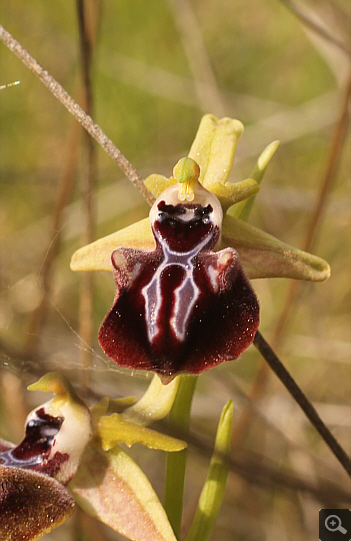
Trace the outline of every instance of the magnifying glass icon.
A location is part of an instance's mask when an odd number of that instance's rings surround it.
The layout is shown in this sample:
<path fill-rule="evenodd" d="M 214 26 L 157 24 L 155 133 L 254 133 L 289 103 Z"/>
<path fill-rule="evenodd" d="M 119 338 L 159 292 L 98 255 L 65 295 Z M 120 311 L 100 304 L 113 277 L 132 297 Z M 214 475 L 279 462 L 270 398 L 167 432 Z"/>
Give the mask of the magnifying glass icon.
<path fill-rule="evenodd" d="M 342 534 L 346 534 L 348 532 L 347 531 L 342 525 L 341 519 L 336 515 L 329 515 L 325 520 L 325 526 L 329 531 L 333 532 L 338 531 L 342 533 Z"/>

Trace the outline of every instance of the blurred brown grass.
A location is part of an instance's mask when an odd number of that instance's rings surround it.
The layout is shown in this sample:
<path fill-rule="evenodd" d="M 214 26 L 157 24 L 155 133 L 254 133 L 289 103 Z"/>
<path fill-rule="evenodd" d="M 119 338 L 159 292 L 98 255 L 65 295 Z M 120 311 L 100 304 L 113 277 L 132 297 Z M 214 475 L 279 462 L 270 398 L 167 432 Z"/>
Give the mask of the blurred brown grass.
<path fill-rule="evenodd" d="M 303 247 L 312 211 L 324 180 L 333 129 L 341 107 L 343 91 L 350 69 L 350 59 L 335 45 L 305 27 L 283 4 L 275 0 L 222 2 L 204 1 L 100 2 L 98 8 L 93 0 L 86 3 L 92 25 L 99 18 L 91 69 L 94 119 L 144 176 L 154 171 L 169 175 L 176 160 L 187 153 L 202 114 L 207 112 L 239 118 L 247 127 L 239 143 L 231 180 L 246 179 L 259 152 L 274 138 L 283 142 L 270 165 L 250 221 L 286 242 Z M 81 277 L 69 271 L 69 257 L 80 244 L 83 227 L 80 186 L 87 173 L 87 153 L 84 140 L 66 111 L 22 64 L 1 44 L 1 85 L 20 79 L 21 85 L 0 91 L 1 145 L 0 269 L 1 275 L 0 331 L 1 359 L 0 432 L 3 437 L 18 442 L 25 413 L 44 397 L 24 392 L 24 386 L 49 369 L 58 369 L 67 374 L 90 403 L 102 395 L 141 394 L 148 378 L 116 371 L 104 358 L 96 339 L 98 327 L 113 299 L 114 287 L 111 275 L 94 275 L 93 298 L 93 351 L 88 369 L 80 368 L 79 291 Z M 269 377 L 254 401 L 249 398 L 262 361 L 252 347 L 238 360 L 201 376 L 193 410 L 193 433 L 211 444 L 220 411 L 227 399 L 234 398 L 237 421 L 248 406 L 252 414 L 244 423 L 232 457 L 240 462 L 230 473 L 225 500 L 212 541 L 290 540 L 307 541 L 317 537 L 319 507 L 346 505 L 334 496 L 326 502 L 327 482 L 346 490 L 347 479 L 342 469 L 275 376 Z M 350 452 L 350 266 L 349 203 L 350 139 L 348 135 L 328 196 L 313 252 L 330 262 L 333 276 L 324 284 L 300 284 L 287 324 L 277 346 L 279 355 L 345 449 Z M 2 6 L 2 23 L 75 98 L 82 102 L 82 70 L 75 2 L 50 3 L 39 0 L 34 5 L 20 0 Z M 96 212 L 96 239 L 147 215 L 148 206 L 105 153 L 96 147 L 97 171 L 92 195 Z M 261 332 L 272 341 L 290 286 L 286 280 L 257 280 L 253 284 L 261 301 Z M 349 48 L 347 29 L 350 19 L 349 5 L 343 0 L 303 2 L 304 12 Z M 204 444 L 204 452 L 191 446 L 185 510 L 185 527 L 190 522 L 206 472 L 209 450 Z M 122 537 L 78 514 L 62 528 L 49 535 L 48 539 L 118 540 Z M 133 448 L 132 453 L 148 474 L 162 497 L 163 455 Z M 68 189 L 61 220 L 52 226 L 63 185 Z M 52 268 L 44 281 L 46 264 L 52 257 Z M 36 313 L 44 298 L 45 304 L 40 318 Z M 314 493 L 311 487 L 320 487 L 320 495 Z M 243 473 L 243 463 L 251 475 Z"/>

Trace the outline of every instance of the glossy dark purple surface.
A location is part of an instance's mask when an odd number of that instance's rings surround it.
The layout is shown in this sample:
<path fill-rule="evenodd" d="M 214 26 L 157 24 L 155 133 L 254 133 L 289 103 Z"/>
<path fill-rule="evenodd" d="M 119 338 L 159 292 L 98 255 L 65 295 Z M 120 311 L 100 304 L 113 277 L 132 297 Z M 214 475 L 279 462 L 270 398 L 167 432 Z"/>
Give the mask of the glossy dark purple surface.
<path fill-rule="evenodd" d="M 39 408 L 27 423 L 24 440 L 18 446 L 7 450 L 0 451 L 0 464 L 7 466 L 33 470 L 48 474 L 53 477 L 57 474 L 62 464 L 69 459 L 68 453 L 52 452 L 54 439 L 59 431 L 64 420 L 62 417 L 54 417 L 45 413 L 44 408 Z"/>
<path fill-rule="evenodd" d="M 242 269 L 237 253 L 231 247 L 216 253 L 212 251 L 220 236 L 220 230 L 213 217 L 213 208 L 209 205 L 184 204 L 170 205 L 161 200 L 157 207 L 157 217 L 152 225 L 157 248 L 152 252 L 119 247 L 112 255 L 117 291 L 114 304 L 100 329 L 99 340 L 103 351 L 119 365 L 137 369 L 153 370 L 159 374 L 165 383 L 181 372 L 196 374 L 224 361 L 235 359 L 252 342 L 259 323 L 259 309 L 256 297 Z"/>
<path fill-rule="evenodd" d="M 50 452 L 52 441 L 59 430 L 63 422 L 63 417 L 54 417 L 45 413 L 43 408 L 41 408 L 36 411 L 36 418 L 29 421 L 26 425 L 25 439 L 11 452 L 13 457 L 18 460 L 28 461 L 34 457 L 40 455 L 44 457 Z"/>

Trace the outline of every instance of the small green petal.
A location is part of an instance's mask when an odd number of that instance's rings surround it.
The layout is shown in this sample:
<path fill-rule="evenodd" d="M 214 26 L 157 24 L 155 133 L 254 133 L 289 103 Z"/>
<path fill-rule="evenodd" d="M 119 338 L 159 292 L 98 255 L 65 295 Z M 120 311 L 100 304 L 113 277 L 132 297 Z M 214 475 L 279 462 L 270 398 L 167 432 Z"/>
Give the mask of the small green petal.
<path fill-rule="evenodd" d="M 173 177 L 167 178 L 162 175 L 158 174 L 151 174 L 145 179 L 144 183 L 147 189 L 153 194 L 155 198 L 159 197 L 163 191 L 172 185 L 176 184 L 177 180 Z"/>
<path fill-rule="evenodd" d="M 151 230 L 149 218 L 148 217 L 125 228 L 100 239 L 77 250 L 73 255 L 71 261 L 71 270 L 76 271 L 112 271 L 111 255 L 114 250 L 119 247 L 127 247 L 152 251 L 155 247 L 155 242 Z"/>
<path fill-rule="evenodd" d="M 142 397 L 136 404 L 128 408 L 121 414 L 124 420 L 132 422 L 141 426 L 146 426 L 164 418 L 168 414 L 171 409 L 176 396 L 180 378 L 179 376 L 167 385 L 163 385 L 161 381 L 157 375 L 154 376 L 147 390 Z"/>
<path fill-rule="evenodd" d="M 212 184 L 210 188 L 211 192 L 215 194 L 219 200 L 222 206 L 224 212 L 226 212 L 228 208 L 236 203 L 243 202 L 247 199 L 252 197 L 257 194 L 260 188 L 257 182 L 250 178 L 236 183 L 228 183 L 230 182 Z"/>
<path fill-rule="evenodd" d="M 113 448 L 119 443 L 123 442 L 128 446 L 139 443 L 153 449 L 157 449 L 170 452 L 175 452 L 184 449 L 187 445 L 185 442 L 150 429 L 124 420 L 121 415 L 115 413 L 109 416 L 104 416 L 100 418 L 97 429 L 101 442 L 103 450 L 107 451 Z"/>
<path fill-rule="evenodd" d="M 206 541 L 210 536 L 222 503 L 229 469 L 226 457 L 230 457 L 233 410 L 233 402 L 229 401 L 223 409 L 219 423 L 217 433 L 214 453 L 212 457 L 207 478 L 200 496 L 197 510 L 191 527 L 184 541 Z"/>
<path fill-rule="evenodd" d="M 213 184 L 221 183 L 226 184 L 232 167 L 238 139 L 244 130 L 243 125 L 240 121 L 228 118 L 217 119 L 215 116 L 208 114 L 202 118 L 198 131 L 189 153 L 189 157 L 196 161 L 200 168 L 200 181 L 205 188 L 210 189 Z"/>
<path fill-rule="evenodd" d="M 251 178 L 255 180 L 259 185 L 261 182 L 267 167 L 272 157 L 277 149 L 279 145 L 279 141 L 274 141 L 267 146 L 261 154 L 258 159 L 250 175 Z M 234 207 L 228 209 L 228 214 L 234 217 L 242 220 L 247 221 L 248 218 L 255 200 L 255 197 L 251 197 L 248 201 L 244 201 Z"/>
<path fill-rule="evenodd" d="M 104 397 L 96 404 L 90 408 L 91 413 L 94 419 L 98 420 L 101 416 L 112 413 L 120 413 L 131 406 L 136 402 L 136 397 L 126 397 L 118 399 L 111 399 L 108 397 Z"/>
<path fill-rule="evenodd" d="M 314 281 L 325 281 L 330 275 L 330 268 L 327 262 L 318 257 L 283 243 L 274 237 L 251 225 L 227 214 L 223 220 L 222 239 L 222 247 L 230 246 L 237 250 L 242 265 L 249 279 L 258 278 L 281 277 Z"/>
<path fill-rule="evenodd" d="M 88 513 L 132 541 L 176 541 L 175 537 L 164 510 L 157 496 L 145 475 L 132 459 L 118 446 L 107 452 L 103 452 L 100 448 L 89 445 L 86 450 L 80 467 L 76 475 L 69 484 L 69 488 L 78 504 Z"/>

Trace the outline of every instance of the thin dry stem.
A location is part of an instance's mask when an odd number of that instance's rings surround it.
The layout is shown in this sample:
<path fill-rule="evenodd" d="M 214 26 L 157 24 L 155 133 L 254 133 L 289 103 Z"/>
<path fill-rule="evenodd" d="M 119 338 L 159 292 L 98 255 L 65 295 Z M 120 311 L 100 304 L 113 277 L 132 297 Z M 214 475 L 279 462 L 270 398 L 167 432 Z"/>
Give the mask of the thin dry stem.
<path fill-rule="evenodd" d="M 83 0 L 77 0 L 76 4 L 77 10 L 82 71 L 85 109 L 91 117 L 93 114 L 93 95 L 91 79 L 91 71 L 93 56 L 93 51 L 95 43 L 90 39 L 88 28 L 98 28 L 97 20 L 89 21 L 87 10 L 87 2 Z M 95 221 L 95 211 L 93 199 L 93 191 L 95 183 L 96 173 L 96 158 L 95 147 L 91 138 L 87 132 L 84 140 L 85 152 L 87 157 L 85 169 L 82 176 L 81 187 L 83 210 L 83 222 L 82 245 L 88 244 L 92 242 L 94 237 Z M 80 347 L 80 359 L 82 366 L 86 367 L 90 365 L 91 357 L 90 347 L 92 343 L 93 333 L 92 317 L 93 313 L 93 296 L 92 292 L 93 284 L 93 276 L 89 273 L 84 273 L 81 280 L 80 294 L 79 319 L 79 332 L 81 339 L 81 344 L 88 344 L 90 348 Z M 96 38 L 96 32 L 92 33 Z"/>
<path fill-rule="evenodd" d="M 333 133 L 330 142 L 330 148 L 324 172 L 309 225 L 303 244 L 304 251 L 311 251 L 314 245 L 324 217 L 327 205 L 329 195 L 334 185 L 338 164 L 339 164 L 347 133 L 350 115 L 349 110 L 349 105 L 351 93 L 351 74 L 346 85 L 340 109 Z M 278 348 L 294 310 L 296 310 L 298 296 L 304 282 L 292 281 L 289 286 L 281 314 L 277 322 L 272 342 L 274 348 Z M 264 393 L 269 375 L 269 369 L 266 363 L 262 363 L 250 390 L 249 394 L 250 400 L 257 400 Z M 233 429 L 233 439 L 237 446 L 244 436 L 252 416 L 252 411 L 246 406 L 236 420 Z"/>
<path fill-rule="evenodd" d="M 282 3 L 306 26 L 311 30 L 315 32 L 319 35 L 324 39 L 335 45 L 336 47 L 350 58 L 351 58 L 351 51 L 344 44 L 344 43 L 335 38 L 332 34 L 310 17 L 308 13 L 300 7 L 292 0 L 281 0 Z"/>
<path fill-rule="evenodd" d="M 3 404 L 5 407 L 5 416 L 8 415 L 11 419 L 11 423 L 8 424 L 11 431 L 10 437 L 14 441 L 20 441 L 23 436 L 23 428 L 28 410 L 24 391 L 21 378 L 18 375 L 5 370 L 1 375 L 0 387 L 1 393 L 1 397 Z M 16 415 L 11 415 L 12 412 L 16 412 Z"/>
<path fill-rule="evenodd" d="M 349 113 L 351 94 L 351 71 L 350 73 L 345 88 L 340 111 L 339 116 L 332 134 L 326 167 L 322 180 L 321 188 L 312 213 L 310 223 L 306 233 L 304 244 L 302 249 L 306 251 L 311 251 L 315 244 L 318 233 L 326 210 L 328 198 L 334 186 L 336 179 L 336 175 L 349 127 L 350 113 Z"/>
<path fill-rule="evenodd" d="M 98 125 L 84 111 L 63 88 L 23 47 L 1 24 L 0 26 L 0 37 L 7 46 L 45 85 L 49 90 L 67 109 L 83 126 L 88 132 L 101 146 L 116 163 L 127 177 L 140 192 L 147 201 L 152 205 L 154 198 L 145 188 L 142 178 L 129 161 L 106 135 Z"/>
<path fill-rule="evenodd" d="M 198 98 L 204 112 L 210 111 L 214 114 L 219 117 L 225 116 L 226 109 L 217 83 L 199 27 L 197 19 L 189 0 L 169 0 L 173 14 L 182 42 L 183 47 L 188 59 L 190 69 L 193 75 Z M 206 87 L 202 84 L 206 82 Z"/>
<path fill-rule="evenodd" d="M 350 74 L 345 89 L 338 118 L 330 140 L 329 151 L 324 173 L 322 177 L 320 188 L 306 233 L 302 249 L 306 251 L 312 251 L 326 211 L 329 196 L 335 184 L 337 169 L 340 161 L 348 130 L 350 117 L 349 109 L 351 94 L 351 72 Z M 273 346 L 277 347 L 285 331 L 296 304 L 295 302 L 298 296 L 302 286 L 301 282 L 293 281 L 291 283 L 286 296 L 285 303 L 276 327 L 273 340 Z"/>
<path fill-rule="evenodd" d="M 261 354 L 300 407 L 326 443 L 349 475 L 351 475 L 351 460 L 324 423 L 311 403 L 304 394 L 277 356 L 269 345 L 258 330 L 254 340 L 254 344 Z"/>

